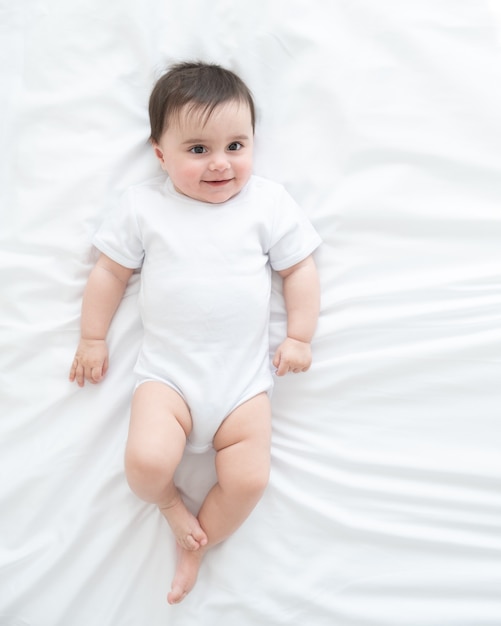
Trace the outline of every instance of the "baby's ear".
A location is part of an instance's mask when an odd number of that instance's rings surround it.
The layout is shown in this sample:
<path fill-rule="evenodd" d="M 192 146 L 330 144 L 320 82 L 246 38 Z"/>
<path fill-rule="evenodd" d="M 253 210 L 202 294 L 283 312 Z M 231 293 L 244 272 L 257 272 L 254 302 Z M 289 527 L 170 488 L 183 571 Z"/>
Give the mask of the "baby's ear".
<path fill-rule="evenodd" d="M 153 146 L 154 153 L 158 160 L 159 160 L 162 167 L 163 168 L 165 167 L 164 156 L 163 152 L 160 147 L 156 142 L 152 142 L 152 148 Z"/>

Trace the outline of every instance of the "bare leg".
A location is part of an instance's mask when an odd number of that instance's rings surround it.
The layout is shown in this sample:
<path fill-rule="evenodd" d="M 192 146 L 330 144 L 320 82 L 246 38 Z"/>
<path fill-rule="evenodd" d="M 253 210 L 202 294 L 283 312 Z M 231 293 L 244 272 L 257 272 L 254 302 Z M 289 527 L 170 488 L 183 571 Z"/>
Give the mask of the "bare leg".
<path fill-rule="evenodd" d="M 198 515 L 198 519 L 209 540 L 208 544 L 195 552 L 180 548 L 177 567 L 168 600 L 171 604 L 180 602 L 194 586 L 202 559 L 207 549 L 221 542 L 233 533 L 247 518 L 259 500 L 268 482 L 270 464 L 271 410 L 267 395 L 263 393 L 251 399 L 239 407 L 223 422 L 214 439 L 214 445 L 216 452 L 216 467 L 218 480 L 205 499 Z"/>
<path fill-rule="evenodd" d="M 175 471 L 181 459 L 191 427 L 191 416 L 185 402 L 176 391 L 160 382 L 147 382 L 139 386 L 133 398 L 125 462 L 127 478 L 131 489 L 143 500 L 157 504 L 170 526 L 179 545 L 186 550 L 197 550 L 207 544 L 208 539 L 195 516 L 188 511 L 173 481 Z"/>

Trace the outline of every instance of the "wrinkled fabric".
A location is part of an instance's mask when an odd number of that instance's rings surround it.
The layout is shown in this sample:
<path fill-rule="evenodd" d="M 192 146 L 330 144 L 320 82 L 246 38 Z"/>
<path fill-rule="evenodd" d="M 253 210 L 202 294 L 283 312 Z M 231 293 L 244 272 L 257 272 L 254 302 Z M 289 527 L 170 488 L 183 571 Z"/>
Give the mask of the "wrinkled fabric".
<path fill-rule="evenodd" d="M 498 3 L 479 0 L 371 0 L 215 2 L 21 0 L 0 6 L 1 140 L 0 178 L 0 623 L 4 626 L 256 626 L 497 626 L 501 623 L 500 512 L 501 298 L 500 19 Z M 124 477 L 123 457 L 141 328 L 137 307 L 139 276 L 133 275 L 109 333 L 110 368 L 104 383 L 80 389 L 66 381 L 78 338 L 82 292 L 97 254 L 90 243 L 102 219 L 126 188 L 160 173 L 148 140 L 147 98 L 156 79 L 172 61 L 198 58 L 225 64 L 248 82 L 257 102 L 255 174 L 281 182 L 307 214 L 324 242 L 315 255 L 322 283 L 322 310 L 313 346 L 314 362 L 308 373 L 280 378 L 274 388 L 272 470 L 269 488 L 251 516 L 233 536 L 205 556 L 196 586 L 180 606 L 169 607 L 165 598 L 174 571 L 175 543 L 160 513 L 131 494 Z M 214 479 L 213 456 L 187 454 L 177 478 L 194 512 Z M 271 308 L 271 349 L 284 333 L 284 311 L 280 281 L 274 280 Z"/>

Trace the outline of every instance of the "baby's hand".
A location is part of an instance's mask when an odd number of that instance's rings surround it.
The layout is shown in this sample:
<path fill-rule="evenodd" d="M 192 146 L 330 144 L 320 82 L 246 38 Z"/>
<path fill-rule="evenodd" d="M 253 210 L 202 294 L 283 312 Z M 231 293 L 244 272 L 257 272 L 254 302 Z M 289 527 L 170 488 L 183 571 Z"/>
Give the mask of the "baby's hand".
<path fill-rule="evenodd" d="M 287 337 L 278 348 L 275 354 L 272 362 L 276 368 L 276 375 L 282 376 L 289 372 L 297 373 L 307 371 L 311 364 L 312 358 L 311 347 L 310 343 L 301 341 Z"/>
<path fill-rule="evenodd" d="M 105 340 L 80 339 L 78 347 L 70 370 L 69 379 L 71 382 L 76 381 L 79 386 L 83 387 L 86 380 L 94 384 L 101 382 L 105 375 L 108 369 L 108 350 Z"/>

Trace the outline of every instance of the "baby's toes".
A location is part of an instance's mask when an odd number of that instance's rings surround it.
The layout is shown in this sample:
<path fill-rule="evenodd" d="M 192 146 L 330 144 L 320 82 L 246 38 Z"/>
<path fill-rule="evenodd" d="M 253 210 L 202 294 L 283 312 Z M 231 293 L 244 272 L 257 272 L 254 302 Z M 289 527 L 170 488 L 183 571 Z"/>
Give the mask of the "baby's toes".
<path fill-rule="evenodd" d="M 193 537 L 194 536 L 190 534 L 183 537 L 179 540 L 179 542 L 180 546 L 186 550 L 190 551 L 194 551 L 199 549 L 200 547 L 200 543 Z"/>
<path fill-rule="evenodd" d="M 208 541 L 208 538 L 206 534 L 200 526 L 199 528 L 194 530 L 192 533 L 192 535 L 195 540 L 198 544 L 199 546 L 203 546 L 207 545 Z"/>

